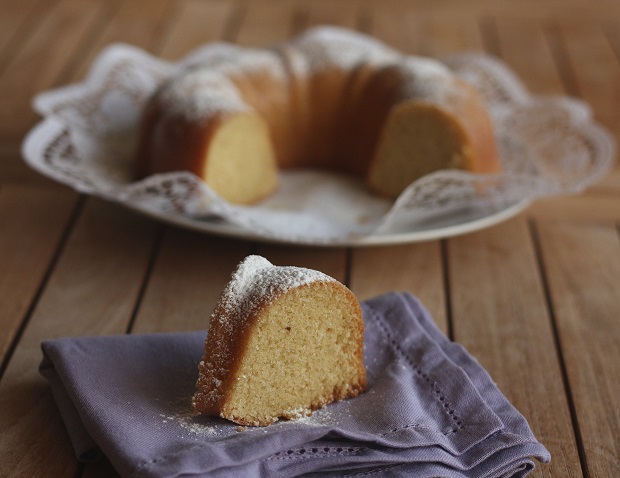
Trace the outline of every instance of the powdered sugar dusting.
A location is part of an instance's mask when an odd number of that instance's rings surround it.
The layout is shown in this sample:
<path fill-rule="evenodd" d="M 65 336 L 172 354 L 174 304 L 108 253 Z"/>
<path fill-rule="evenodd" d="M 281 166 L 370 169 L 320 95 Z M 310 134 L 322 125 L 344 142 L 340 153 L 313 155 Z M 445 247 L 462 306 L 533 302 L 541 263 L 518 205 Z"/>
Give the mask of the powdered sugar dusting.
<path fill-rule="evenodd" d="M 207 118 L 220 111 L 230 112 L 245 111 L 250 109 L 241 96 L 239 91 L 227 77 L 216 72 L 203 69 L 197 69 L 185 72 L 172 80 L 164 86 L 159 95 L 159 99 L 164 107 L 162 111 L 171 116 L 181 116 L 189 120 L 196 121 Z"/>
<path fill-rule="evenodd" d="M 265 72 L 278 83 L 277 88 L 287 88 L 290 82 L 295 82 L 329 69 L 339 69 L 345 77 L 358 66 L 366 65 L 378 68 L 390 66 L 399 70 L 405 80 L 402 93 L 405 98 L 425 95 L 438 96 L 448 83 L 446 79 L 452 76 L 448 69 L 436 60 L 404 55 L 369 36 L 333 27 L 319 27 L 308 31 L 290 42 L 278 45 L 270 49 L 231 47 L 227 49 L 220 46 L 215 54 L 206 57 L 199 63 L 199 55 L 184 69 L 160 90 L 159 99 L 165 106 L 164 111 L 172 115 L 182 115 L 189 120 L 198 121 L 208 119 L 217 114 L 227 114 L 252 110 L 252 106 L 247 103 L 237 83 L 240 77 L 244 84 L 247 79 Z"/>
<path fill-rule="evenodd" d="M 251 106 L 246 103 L 235 81 L 236 77 L 247 75 L 262 71 L 268 71 L 271 76 L 282 81 L 286 80 L 285 68 L 277 54 L 272 51 L 264 49 L 255 49 L 233 48 L 229 55 L 220 55 L 209 58 L 203 64 L 194 64 L 182 71 L 163 86 L 159 94 L 159 99 L 165 106 L 164 110 L 173 115 L 181 115 L 187 119 L 197 121 L 207 119 L 218 113 L 232 113 L 252 110 Z"/>
<path fill-rule="evenodd" d="M 165 424 L 172 422 L 176 424 L 182 429 L 194 435 L 205 436 L 214 436 L 218 435 L 219 431 L 218 427 L 197 422 L 195 414 L 174 414 L 172 415 L 160 414 L 160 418 L 162 419 L 162 423 Z"/>
<path fill-rule="evenodd" d="M 241 262 L 234 273 L 221 298 L 221 304 L 226 312 L 230 314 L 229 318 L 238 320 L 246 316 L 248 312 L 257 305 L 294 288 L 319 281 L 328 282 L 336 282 L 333 278 L 319 271 L 295 266 L 275 266 L 262 256 L 250 255 Z"/>
<path fill-rule="evenodd" d="M 404 56 L 398 66 L 398 70 L 403 80 L 400 89 L 400 94 L 402 99 L 421 99 L 426 102 L 432 102 L 445 105 L 449 103 L 451 95 L 460 94 L 461 88 L 456 83 L 456 79 L 453 73 L 443 64 L 433 59 L 414 56 Z"/>
<path fill-rule="evenodd" d="M 384 44 L 369 36 L 338 28 L 325 26 L 312 29 L 301 35 L 292 42 L 292 46 L 306 59 L 306 72 L 320 71 L 327 66 L 335 66 L 346 71 L 350 70 L 362 63 L 378 66 L 397 63 L 401 55 Z"/>

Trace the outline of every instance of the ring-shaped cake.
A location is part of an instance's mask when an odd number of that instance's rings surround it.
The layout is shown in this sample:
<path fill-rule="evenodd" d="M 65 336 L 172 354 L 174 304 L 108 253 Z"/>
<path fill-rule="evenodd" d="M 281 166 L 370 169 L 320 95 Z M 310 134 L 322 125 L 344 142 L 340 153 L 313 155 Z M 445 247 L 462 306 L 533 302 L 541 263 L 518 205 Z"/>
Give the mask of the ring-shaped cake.
<path fill-rule="evenodd" d="M 266 49 L 231 47 L 199 64 L 187 68 L 161 86 L 147 103 L 142 120 L 137 156 L 138 176 L 185 169 L 196 174 L 219 195 L 232 203 L 252 204 L 272 194 L 277 187 L 279 168 L 316 168 L 346 172 L 364 177 L 370 191 L 394 199 L 413 181 L 436 170 L 454 168 L 480 173 L 493 173 L 501 170 L 490 118 L 481 95 L 440 62 L 432 59 L 401 54 L 369 36 L 333 27 L 317 27 L 286 43 Z"/>

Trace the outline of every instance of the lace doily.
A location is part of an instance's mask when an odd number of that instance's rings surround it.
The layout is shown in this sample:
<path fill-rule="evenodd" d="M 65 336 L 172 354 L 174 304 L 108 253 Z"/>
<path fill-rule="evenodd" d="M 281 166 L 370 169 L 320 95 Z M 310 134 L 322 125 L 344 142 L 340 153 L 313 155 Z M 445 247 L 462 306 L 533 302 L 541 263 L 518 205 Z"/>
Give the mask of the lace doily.
<path fill-rule="evenodd" d="M 479 54 L 464 54 L 444 59 L 446 64 L 482 92 L 492 116 L 504 170 L 502 174 L 480 176 L 461 171 L 439 171 L 413 182 L 394 203 L 370 195 L 358 179 L 313 171 L 294 171 L 282 173 L 280 191 L 271 198 L 255 206 L 240 206 L 227 203 L 191 173 L 183 172 L 155 175 L 133 183 L 131 173 L 138 121 L 143 105 L 158 85 L 176 71 L 213 55 L 225 55 L 236 47 L 216 42 L 201 48 L 178 63 L 168 63 L 132 46 L 119 44 L 110 46 L 98 57 L 84 82 L 40 94 L 34 99 L 34 108 L 45 118 L 25 138 L 22 156 L 34 169 L 81 192 L 111 200 L 168 222 L 215 233 L 283 242 L 332 245 L 374 243 L 401 238 L 409 239 L 445 236 L 460 229 L 451 226 L 476 222 L 482 227 L 488 217 L 502 218 L 534 199 L 545 196 L 578 193 L 601 178 L 612 166 L 615 156 L 615 145 L 611 136 L 593 121 L 590 109 L 583 102 L 565 97 L 539 97 L 530 95 L 516 76 L 498 60 Z"/>

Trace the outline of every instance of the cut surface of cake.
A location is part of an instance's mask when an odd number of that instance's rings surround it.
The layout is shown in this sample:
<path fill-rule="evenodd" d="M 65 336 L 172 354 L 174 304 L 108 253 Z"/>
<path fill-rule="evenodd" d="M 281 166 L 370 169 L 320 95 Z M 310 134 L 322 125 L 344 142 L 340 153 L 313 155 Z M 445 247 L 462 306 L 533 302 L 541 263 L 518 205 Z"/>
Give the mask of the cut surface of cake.
<path fill-rule="evenodd" d="M 366 387 L 366 375 L 363 360 L 363 321 L 359 303 L 351 291 L 334 279 L 318 271 L 294 266 L 275 266 L 261 256 L 252 255 L 240 263 L 221 296 L 211 317 L 203 359 L 199 365 L 199 375 L 192 404 L 196 411 L 225 418 L 241 425 L 266 426 L 282 418 L 289 419 L 306 416 L 332 402 L 357 396 Z"/>

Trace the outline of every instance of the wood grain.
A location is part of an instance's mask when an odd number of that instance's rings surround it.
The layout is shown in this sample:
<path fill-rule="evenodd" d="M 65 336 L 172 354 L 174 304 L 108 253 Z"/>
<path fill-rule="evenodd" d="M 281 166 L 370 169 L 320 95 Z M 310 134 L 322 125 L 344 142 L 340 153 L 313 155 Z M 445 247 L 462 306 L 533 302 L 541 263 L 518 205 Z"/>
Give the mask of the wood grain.
<path fill-rule="evenodd" d="M 532 94 L 539 95 L 557 95 L 565 93 L 559 72 L 556 66 L 551 48 L 547 36 L 546 25 L 538 21 L 530 21 L 522 19 L 515 19 L 508 16 L 500 16 L 493 19 L 495 33 L 497 40 L 497 49 L 503 60 L 512 68 Z"/>
<path fill-rule="evenodd" d="M 16 49 L 0 78 L 0 92 L 3 92 L 3 104 L 0 110 L 0 142 L 18 143 L 36 120 L 36 115 L 30 107 L 31 99 L 35 94 L 52 87 L 64 79 L 68 68 L 79 55 L 83 45 L 87 41 L 105 9 L 105 4 L 94 0 L 61 0 L 53 9 L 53 14 L 45 15 L 43 19 L 31 33 Z"/>
<path fill-rule="evenodd" d="M 528 209 L 527 215 L 539 220 L 569 220 L 579 222 L 594 222 L 601 221 L 608 222 L 620 219 L 620 202 L 617 196 L 612 194 L 600 195 L 592 193 L 576 196 L 550 198 L 538 201 Z"/>
<path fill-rule="evenodd" d="M 301 25 L 304 29 L 324 25 L 336 25 L 344 28 L 357 29 L 361 19 L 361 11 L 355 6 L 355 2 L 351 2 L 348 9 L 343 9 L 336 3 L 332 1 L 319 0 L 312 3 L 302 12 L 303 22 Z"/>
<path fill-rule="evenodd" d="M 596 117 L 616 133 L 620 132 L 620 121 L 618 117 L 616 105 L 620 102 L 620 65 L 617 57 L 609 41 L 600 25 L 587 22 L 564 22 L 557 25 L 566 49 L 567 58 L 570 62 L 580 96 L 590 104 L 596 112 Z"/>
<path fill-rule="evenodd" d="M 289 37 L 294 30 L 293 25 L 293 21 L 295 10 L 295 4 L 292 2 L 268 2 L 264 3 L 254 2 L 248 2 L 245 9 L 239 25 L 239 28 L 234 39 L 237 43 L 243 46 L 254 47 L 263 47 L 283 41 Z"/>
<path fill-rule="evenodd" d="M 481 27 L 484 17 L 476 16 L 472 11 L 466 11 L 456 14 L 450 11 L 431 12 L 420 26 L 421 45 L 420 54 L 438 58 L 468 51 L 480 51 L 484 49 L 484 39 Z"/>
<path fill-rule="evenodd" d="M 414 10 L 405 10 L 386 8 L 374 8 L 370 14 L 371 21 L 367 33 L 368 33 L 395 48 L 408 54 L 421 54 L 423 39 L 421 33 L 421 25 L 426 17 L 422 17 L 422 15 Z"/>
<path fill-rule="evenodd" d="M 29 35 L 42 19 L 46 8 L 53 8 L 53 1 L 45 2 L 49 5 L 43 5 L 43 1 L 39 0 L 25 0 L 20 2 L 12 1 L 4 1 L 2 7 L 2 15 L 0 15 L 0 73 L 6 63 L 8 63 L 14 54 L 14 49 L 18 48 L 21 41 Z"/>
<path fill-rule="evenodd" d="M 47 189 L 25 186 L 3 185 L 0 188 L 0 331 L 0 363 L 5 363 L 10 348 L 27 316 L 33 298 L 38 294 L 63 238 L 64 233 L 76 204 L 77 195 L 58 187 Z"/>
<path fill-rule="evenodd" d="M 219 41 L 231 41 L 243 11 L 242 7 L 232 2 L 217 1 L 187 0 L 176 4 L 166 29 L 163 33 L 160 49 L 160 55 L 165 59 L 176 60 L 193 50 L 210 42 Z"/>
<path fill-rule="evenodd" d="M 350 287 L 361 301 L 383 293 L 393 291 L 409 292 L 419 298 L 424 305 L 429 311 L 435 322 L 445 334 L 449 333 L 449 328 L 446 307 L 447 303 L 441 245 L 440 241 L 432 241 L 419 244 L 366 248 L 352 250 Z"/>
<path fill-rule="evenodd" d="M 570 21 L 563 21 L 555 23 L 556 42 L 560 43 L 561 56 L 565 63 L 565 71 L 573 91 L 568 92 L 580 97 L 592 107 L 594 119 L 609 128 L 617 139 L 620 135 L 620 117 L 617 106 L 620 102 L 620 64 L 617 53 L 613 48 L 603 28 L 599 23 Z M 620 182 L 620 167 L 617 162 L 611 173 L 591 190 L 598 190 L 603 187 L 607 190 L 613 189 L 617 195 Z M 617 16 L 615 26 L 620 23 Z"/>
<path fill-rule="evenodd" d="M 96 58 L 104 48 L 113 43 L 124 43 L 137 46 L 157 54 L 157 47 L 163 26 L 168 19 L 172 1 L 166 0 L 135 0 L 131 2 L 112 3 L 113 8 L 105 14 L 110 17 L 102 22 L 93 34 L 87 50 L 80 57 L 80 62 L 70 76 L 77 81 L 81 80 L 86 74 Z"/>
<path fill-rule="evenodd" d="M 615 223 L 547 222 L 536 223 L 556 325 L 583 450 L 586 476 L 615 477 L 620 470 L 620 327 L 618 322 L 620 273 L 620 243 Z"/>

